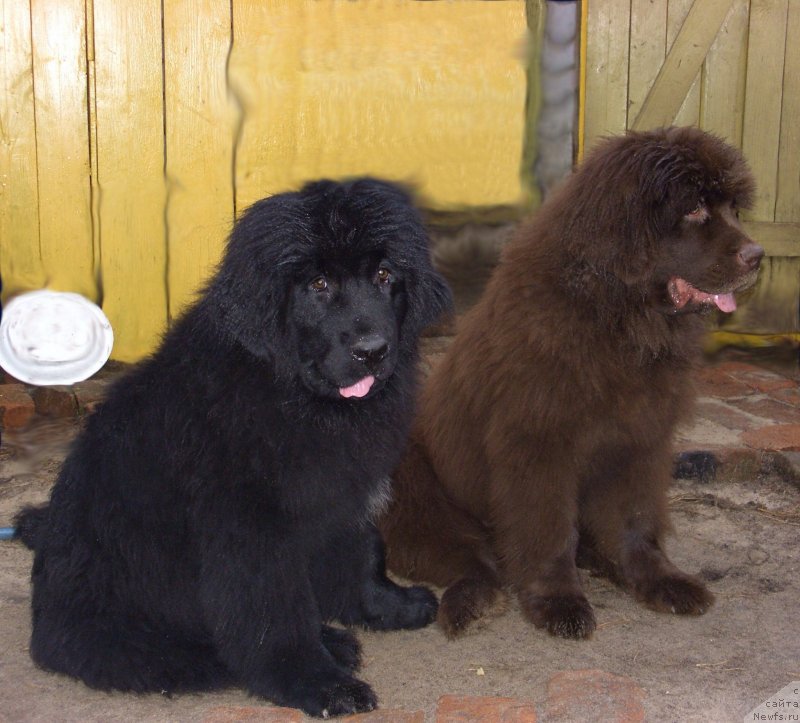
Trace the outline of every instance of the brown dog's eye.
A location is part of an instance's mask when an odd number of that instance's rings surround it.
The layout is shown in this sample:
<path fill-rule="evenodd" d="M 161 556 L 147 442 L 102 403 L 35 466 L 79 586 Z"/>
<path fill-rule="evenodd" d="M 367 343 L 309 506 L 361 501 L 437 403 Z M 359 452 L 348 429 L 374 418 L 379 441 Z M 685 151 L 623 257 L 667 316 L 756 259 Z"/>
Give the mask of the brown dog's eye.
<path fill-rule="evenodd" d="M 703 202 L 700 202 L 694 210 L 686 214 L 684 218 L 688 221 L 693 222 L 705 222 L 709 217 L 708 209 Z"/>
<path fill-rule="evenodd" d="M 312 281 L 309 286 L 313 291 L 320 292 L 325 291 L 328 287 L 327 281 L 324 276 L 319 276 Z"/>
<path fill-rule="evenodd" d="M 392 280 L 392 276 L 390 271 L 382 267 L 378 269 L 376 276 L 376 280 L 381 284 L 389 284 Z"/>

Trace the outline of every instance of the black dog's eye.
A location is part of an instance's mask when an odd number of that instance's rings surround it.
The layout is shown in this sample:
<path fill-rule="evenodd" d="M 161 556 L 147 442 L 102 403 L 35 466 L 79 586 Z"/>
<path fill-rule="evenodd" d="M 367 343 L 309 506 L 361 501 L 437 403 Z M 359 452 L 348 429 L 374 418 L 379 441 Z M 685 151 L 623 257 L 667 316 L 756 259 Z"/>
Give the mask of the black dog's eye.
<path fill-rule="evenodd" d="M 376 279 L 379 284 L 387 284 L 391 283 L 392 279 L 392 274 L 387 268 L 382 267 L 378 269 L 376 275 Z"/>
<path fill-rule="evenodd" d="M 321 292 L 327 290 L 328 287 L 328 283 L 324 276 L 320 276 L 316 278 L 309 284 L 309 288 L 317 292 Z"/>

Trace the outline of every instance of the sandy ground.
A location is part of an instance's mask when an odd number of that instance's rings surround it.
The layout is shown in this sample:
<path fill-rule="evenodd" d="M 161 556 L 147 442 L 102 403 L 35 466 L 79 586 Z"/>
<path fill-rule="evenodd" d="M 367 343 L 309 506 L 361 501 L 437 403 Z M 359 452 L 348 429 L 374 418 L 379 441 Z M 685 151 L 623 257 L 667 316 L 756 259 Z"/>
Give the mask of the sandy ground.
<path fill-rule="evenodd" d="M 587 593 L 597 612 L 598 629 L 592 641 L 576 642 L 553 639 L 525 622 L 513 601 L 508 610 L 456 642 L 448 642 L 437 628 L 397 633 L 360 633 L 366 659 L 360 675 L 374 686 L 383 707 L 422 711 L 432 720 L 438 698 L 444 694 L 506 696 L 539 702 L 546 698 L 546 679 L 559 670 L 598 668 L 633 679 L 645 692 L 646 719 L 656 721 L 737 721 L 800 675 L 800 490 L 777 479 L 759 479 L 745 483 L 677 483 L 672 494 L 676 534 L 670 541 L 670 554 L 680 566 L 705 578 L 718 598 L 715 606 L 704 617 L 683 619 L 646 610 L 604 580 L 584 577 Z M 140 697 L 91 691 L 76 681 L 36 670 L 28 655 L 31 553 L 18 542 L 0 542 L 0 721 L 201 721 L 210 710 L 223 706 L 252 706 L 260 703 L 239 690 L 166 699 L 156 695 Z M 24 434 L 5 434 L 0 452 L 0 525 L 8 525 L 21 505 L 45 500 L 75 422 L 44 423 Z"/>

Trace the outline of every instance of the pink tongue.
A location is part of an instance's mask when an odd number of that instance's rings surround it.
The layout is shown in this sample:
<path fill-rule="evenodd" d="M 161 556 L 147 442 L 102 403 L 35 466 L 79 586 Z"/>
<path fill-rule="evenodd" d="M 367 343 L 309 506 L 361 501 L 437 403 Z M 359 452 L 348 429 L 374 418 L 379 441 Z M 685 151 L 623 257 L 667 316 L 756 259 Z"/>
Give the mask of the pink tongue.
<path fill-rule="evenodd" d="M 728 293 L 724 294 L 718 294 L 713 296 L 714 303 L 722 312 L 730 313 L 736 310 L 737 306 L 735 298 L 732 293 Z"/>
<path fill-rule="evenodd" d="M 374 376 L 370 375 L 360 380 L 351 386 L 339 389 L 340 395 L 345 398 L 354 397 L 360 398 L 365 396 L 371 388 L 375 380 Z"/>

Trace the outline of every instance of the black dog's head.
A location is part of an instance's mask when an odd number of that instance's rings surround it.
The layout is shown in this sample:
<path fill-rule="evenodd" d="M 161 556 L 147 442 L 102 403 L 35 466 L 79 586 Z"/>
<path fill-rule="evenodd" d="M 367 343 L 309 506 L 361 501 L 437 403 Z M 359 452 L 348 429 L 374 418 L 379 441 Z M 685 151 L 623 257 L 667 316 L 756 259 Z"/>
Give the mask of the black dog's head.
<path fill-rule="evenodd" d="M 717 308 L 728 313 L 736 308 L 734 293 L 754 285 L 764 250 L 749 238 L 739 221 L 739 210 L 750 206 L 754 190 L 753 176 L 739 151 L 717 137 L 693 127 L 676 127 L 647 132 L 630 132 L 626 136 L 608 139 L 591 153 L 575 176 L 582 212 L 594 221 L 594 238 L 615 238 L 613 248 L 602 242 L 579 250 L 596 269 L 634 288 L 655 308 L 673 314 Z"/>
<path fill-rule="evenodd" d="M 216 307 L 222 328 L 252 354 L 271 361 L 280 376 L 297 378 L 316 395 L 338 398 L 358 398 L 375 395 L 392 374 L 400 355 L 414 353 L 418 333 L 451 305 L 450 293 L 441 276 L 431 267 L 426 230 L 407 193 L 396 185 L 365 177 L 344 183 L 321 181 L 309 184 L 300 191 L 272 196 L 251 206 L 236 224 L 219 271 L 209 286 L 207 298 Z"/>

